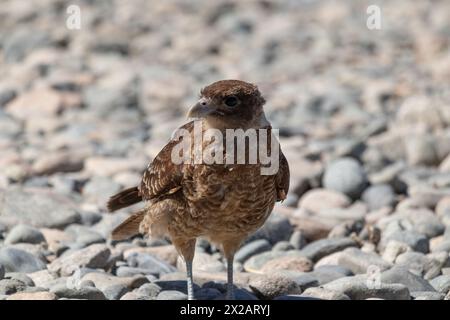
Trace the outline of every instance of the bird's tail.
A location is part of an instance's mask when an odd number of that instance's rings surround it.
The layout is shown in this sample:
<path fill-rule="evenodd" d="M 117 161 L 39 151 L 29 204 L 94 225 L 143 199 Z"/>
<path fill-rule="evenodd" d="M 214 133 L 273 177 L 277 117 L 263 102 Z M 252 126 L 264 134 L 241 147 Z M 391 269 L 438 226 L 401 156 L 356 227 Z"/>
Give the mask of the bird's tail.
<path fill-rule="evenodd" d="M 113 240 L 123 240 L 140 233 L 140 225 L 145 215 L 145 209 L 143 209 L 129 217 L 123 222 L 113 230 L 111 236 Z"/>
<path fill-rule="evenodd" d="M 112 212 L 122 208 L 130 206 L 139 202 L 142 201 L 142 197 L 139 192 L 138 187 L 133 187 L 122 191 L 115 195 L 110 198 L 107 204 L 107 208 L 109 212 Z"/>

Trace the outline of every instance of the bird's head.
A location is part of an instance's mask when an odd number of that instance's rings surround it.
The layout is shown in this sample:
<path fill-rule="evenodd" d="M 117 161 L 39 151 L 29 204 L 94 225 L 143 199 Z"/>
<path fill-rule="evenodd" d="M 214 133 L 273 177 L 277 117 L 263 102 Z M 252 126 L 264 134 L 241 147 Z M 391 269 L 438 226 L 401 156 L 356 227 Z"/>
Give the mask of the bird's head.
<path fill-rule="evenodd" d="M 265 125 L 266 120 L 264 115 L 263 108 L 265 101 L 258 89 L 257 86 L 240 80 L 221 80 L 213 83 L 201 90 L 198 102 L 189 110 L 188 117 L 192 118 L 205 119 L 211 127 L 222 129 L 227 128 L 242 128 L 257 127 Z"/>

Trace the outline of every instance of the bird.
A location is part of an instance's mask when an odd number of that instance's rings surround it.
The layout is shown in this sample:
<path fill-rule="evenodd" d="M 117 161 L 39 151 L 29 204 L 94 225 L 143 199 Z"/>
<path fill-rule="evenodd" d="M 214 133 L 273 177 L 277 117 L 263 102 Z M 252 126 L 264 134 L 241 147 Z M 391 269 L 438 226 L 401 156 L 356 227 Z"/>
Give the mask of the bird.
<path fill-rule="evenodd" d="M 272 135 L 273 128 L 265 115 L 263 106 L 266 102 L 256 85 L 240 80 L 220 80 L 201 89 L 199 99 L 188 113 L 189 121 L 179 128 L 194 136 L 196 121 L 201 125 L 202 134 L 210 129 L 223 134 L 223 143 L 225 143 L 227 130 L 269 130 L 270 143 L 274 138 L 278 149 L 278 170 L 271 174 L 262 174 L 261 169 L 265 165 L 258 156 L 256 163 L 236 163 L 236 153 L 232 163 L 198 163 L 193 161 L 180 163 L 173 160 L 173 152 L 182 141 L 187 140 L 186 136 L 172 137 L 148 166 L 144 172 L 140 185 L 126 189 L 111 197 L 106 205 L 110 212 L 144 201 L 145 205 L 142 209 L 131 215 L 112 231 L 112 240 L 123 240 L 140 233 L 154 237 L 164 237 L 169 239 L 185 262 L 186 268 L 188 300 L 194 300 L 193 281 L 193 262 L 196 241 L 199 237 L 207 239 L 221 250 L 226 261 L 227 273 L 226 299 L 234 299 L 233 270 L 234 255 L 244 241 L 261 227 L 270 215 L 276 202 L 285 200 L 289 189 L 289 165 L 279 145 L 278 139 Z M 231 150 L 224 147 L 214 150 L 213 154 L 229 154 Z M 199 147 L 192 143 L 190 152 Z M 249 148 L 245 148 L 246 160 L 249 155 Z M 205 141 L 200 146 L 205 147 Z"/>

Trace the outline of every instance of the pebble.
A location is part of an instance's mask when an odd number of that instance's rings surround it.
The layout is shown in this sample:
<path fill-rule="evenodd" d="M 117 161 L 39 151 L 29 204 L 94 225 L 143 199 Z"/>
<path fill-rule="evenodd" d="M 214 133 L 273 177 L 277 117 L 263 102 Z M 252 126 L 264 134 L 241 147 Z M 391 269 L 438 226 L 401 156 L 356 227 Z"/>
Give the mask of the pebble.
<path fill-rule="evenodd" d="M 319 299 L 307 296 L 303 296 L 298 294 L 294 294 L 290 295 L 282 295 L 274 298 L 273 300 L 317 300 Z"/>
<path fill-rule="evenodd" d="M 429 253 L 429 241 L 426 236 L 414 231 L 409 231 L 400 231 L 394 232 L 382 239 L 382 244 L 391 241 L 395 241 L 403 243 L 411 248 L 415 251 L 425 253 Z"/>
<path fill-rule="evenodd" d="M 11 101 L 15 98 L 16 98 L 17 94 L 14 90 L 10 89 L 5 89 L 7 90 L 1 90 L 0 93 L 0 107 L 4 107 L 5 106 Z"/>
<path fill-rule="evenodd" d="M 277 275 L 270 274 L 260 278 L 250 280 L 249 286 L 256 295 L 261 298 L 268 299 L 272 299 L 278 296 L 290 294 L 300 294 L 301 290 L 300 286 L 294 281 L 286 277 Z"/>
<path fill-rule="evenodd" d="M 365 189 L 368 183 L 368 180 L 365 171 L 359 162 L 352 158 L 341 158 L 329 164 L 326 169 L 323 178 L 322 183 L 325 188 L 343 193 L 352 198 L 358 198 Z"/>
<path fill-rule="evenodd" d="M 440 252 L 444 251 L 446 252 L 450 252 L 450 240 L 445 240 L 431 249 L 432 252 Z"/>
<path fill-rule="evenodd" d="M 196 291 L 195 292 L 195 299 L 200 300 L 215 300 L 220 298 L 223 296 L 222 292 L 217 289 L 213 288 L 201 288 Z"/>
<path fill-rule="evenodd" d="M 2 279 L 4 280 L 0 280 L 0 295 L 10 295 L 17 292 L 22 291 L 23 291 L 27 288 L 26 284 L 21 281 L 14 279 Z"/>
<path fill-rule="evenodd" d="M 187 284 L 186 280 L 157 280 L 153 282 L 153 283 L 161 288 L 161 290 L 170 291 L 179 291 L 187 294 Z M 199 286 L 194 282 L 194 291 L 200 288 L 199 287 Z M 184 277 L 184 272 L 183 275 Z"/>
<path fill-rule="evenodd" d="M 92 230 L 97 232 L 102 235 L 105 239 L 109 238 L 113 229 L 127 218 L 128 218 L 128 214 L 123 212 L 119 212 L 113 215 L 103 215 L 103 217 L 101 221 L 96 224 L 91 228 Z"/>
<path fill-rule="evenodd" d="M 121 300 L 151 300 L 150 298 L 144 295 L 139 294 L 133 291 L 132 292 L 128 292 L 121 296 L 120 299 Z"/>
<path fill-rule="evenodd" d="M 127 259 L 131 255 L 135 253 L 146 253 L 167 262 L 171 265 L 176 265 L 178 257 L 178 253 L 173 245 L 168 245 L 165 244 L 156 246 L 148 247 L 134 247 L 124 250 L 123 253 L 124 258 Z"/>
<path fill-rule="evenodd" d="M 248 242 L 259 239 L 265 239 L 272 245 L 280 241 L 288 240 L 293 232 L 293 227 L 289 220 L 285 217 L 279 216 L 274 212 L 268 219 L 262 227 L 252 235 L 251 235 L 247 241 Z"/>
<path fill-rule="evenodd" d="M 349 269 L 345 267 L 337 265 L 323 265 L 321 266 L 315 267 L 313 271 L 310 274 L 318 281 L 319 285 L 323 285 L 330 282 L 340 278 L 345 277 L 352 276 L 353 272 Z"/>
<path fill-rule="evenodd" d="M 7 236 L 5 240 L 5 244 L 26 243 L 38 244 L 46 241 L 43 234 L 37 229 L 26 225 L 20 224 L 11 229 Z"/>
<path fill-rule="evenodd" d="M 305 236 L 303 232 L 298 230 L 296 231 L 294 231 L 289 240 L 289 241 L 293 248 L 299 250 L 301 249 L 307 244 Z"/>
<path fill-rule="evenodd" d="M 143 268 L 136 268 L 124 266 L 120 266 L 116 271 L 116 275 L 120 277 L 131 277 L 135 275 L 150 275 L 159 274 L 154 272 L 154 271 L 155 270 Z"/>
<path fill-rule="evenodd" d="M 108 300 L 118 300 L 123 296 L 130 291 L 130 288 L 128 288 L 123 284 L 112 284 L 102 289 L 102 291 Z"/>
<path fill-rule="evenodd" d="M 82 170 L 84 164 L 85 154 L 83 154 L 83 151 L 75 152 L 60 151 L 53 153 L 49 154 L 45 154 L 41 156 L 33 163 L 32 170 L 34 174 L 39 176 L 44 175 L 51 175 L 56 173 L 65 172 L 77 172 Z"/>
<path fill-rule="evenodd" d="M 430 283 L 433 287 L 437 291 L 441 293 L 446 294 L 450 291 L 450 275 L 441 275 L 431 280 Z"/>
<path fill-rule="evenodd" d="M 364 226 L 364 224 L 363 220 L 359 219 L 355 220 L 350 220 L 346 222 L 341 223 L 337 225 L 329 232 L 328 237 L 329 238 L 337 238 L 348 237 L 352 235 L 353 234 L 359 234 L 362 230 Z"/>
<path fill-rule="evenodd" d="M 81 218 L 81 223 L 86 226 L 92 226 L 101 221 L 103 217 L 102 216 L 100 213 L 93 212 L 89 212 L 83 211 L 84 212 L 80 212 Z"/>
<path fill-rule="evenodd" d="M 351 204 L 351 200 L 344 194 L 333 190 L 319 189 L 314 189 L 309 191 L 303 195 L 299 202 L 299 208 L 301 208 L 314 213 L 318 213 L 322 211 L 337 208 L 346 208 Z"/>
<path fill-rule="evenodd" d="M 409 164 L 414 166 L 419 165 L 439 165 L 439 158 L 436 151 L 435 142 L 433 136 L 429 135 L 415 135 L 406 140 L 406 152 L 407 160 Z"/>
<path fill-rule="evenodd" d="M 18 292 L 8 296 L 7 300 L 57 300 L 58 297 L 53 293 L 49 292 L 42 291 L 40 292 Z"/>
<path fill-rule="evenodd" d="M 11 279 L 18 280 L 22 282 L 29 287 L 34 287 L 35 285 L 34 281 L 28 276 L 26 274 L 17 272 L 8 272 L 10 273 L 6 273 L 5 278 Z"/>
<path fill-rule="evenodd" d="M 258 298 L 252 293 L 247 290 L 239 288 L 237 290 L 236 288 L 234 292 L 235 296 L 235 300 L 258 300 Z"/>
<path fill-rule="evenodd" d="M 366 273 L 369 268 L 377 268 L 377 270 L 382 271 L 389 269 L 393 265 L 384 260 L 379 256 L 375 253 L 369 252 L 365 252 L 357 248 L 346 248 L 339 257 L 339 265 L 347 268 L 355 274 Z"/>
<path fill-rule="evenodd" d="M 445 295 L 441 293 L 437 292 L 419 291 L 414 291 L 416 292 L 411 292 L 411 297 L 415 300 L 444 300 Z"/>
<path fill-rule="evenodd" d="M 339 264 L 339 260 L 340 256 L 344 253 L 341 251 L 331 254 L 326 256 L 322 258 L 315 263 L 315 268 L 331 265 L 337 265 Z"/>
<path fill-rule="evenodd" d="M 346 295 L 342 293 L 330 290 L 320 287 L 317 287 L 313 288 L 309 288 L 304 291 L 300 296 L 302 297 L 306 297 L 317 298 L 323 300 L 350 300 L 350 298 Z"/>
<path fill-rule="evenodd" d="M 406 220 L 412 224 L 413 230 L 430 238 L 438 236 L 444 233 L 445 229 L 445 225 L 441 222 L 431 210 L 425 209 L 414 209 L 410 210 L 406 210 L 397 214 L 392 215 L 391 217 L 398 218 L 402 221 Z"/>
<path fill-rule="evenodd" d="M 78 289 L 71 289 L 67 288 L 64 284 L 60 284 L 51 288 L 50 292 L 54 294 L 59 298 L 79 299 L 94 300 L 106 300 L 106 298 L 102 291 L 94 287 L 88 286 L 84 286 Z"/>
<path fill-rule="evenodd" d="M 49 270 L 45 269 L 43 270 L 37 271 L 30 273 L 27 274 L 33 281 L 37 287 L 51 288 L 47 285 L 49 284 L 56 279 L 57 275 L 52 273 Z"/>
<path fill-rule="evenodd" d="M 435 211 L 438 216 L 443 216 L 446 212 L 450 212 L 450 196 L 447 196 L 440 199 L 436 206 Z"/>
<path fill-rule="evenodd" d="M 168 273 L 175 271 L 176 269 L 165 261 L 158 258 L 152 255 L 144 253 L 136 253 L 128 256 L 127 261 L 129 266 L 149 270 L 151 274 L 160 276 L 161 274 Z"/>
<path fill-rule="evenodd" d="M 156 300 L 187 300 L 187 295 L 184 293 L 179 291 L 171 290 L 167 290 L 165 291 L 161 291 L 156 298 Z"/>
<path fill-rule="evenodd" d="M 379 209 L 385 207 L 391 207 L 395 204 L 396 198 L 395 193 L 393 189 L 390 185 L 386 184 L 375 185 L 371 186 L 365 190 L 361 197 L 363 201 L 367 203 L 368 206 L 371 211 Z"/>
<path fill-rule="evenodd" d="M 283 256 L 278 258 L 271 260 L 265 263 L 260 270 L 263 273 L 276 271 L 287 270 L 302 272 L 307 272 L 312 270 L 313 264 L 310 259 L 300 256 Z"/>
<path fill-rule="evenodd" d="M 282 276 L 283 276 L 295 281 L 300 288 L 302 292 L 306 289 L 311 287 L 315 287 L 319 286 L 319 282 L 318 281 L 313 274 L 312 274 L 308 272 L 304 272 L 292 270 L 280 270 L 272 273 L 274 274 Z"/>
<path fill-rule="evenodd" d="M 162 290 L 161 287 L 154 283 L 145 283 L 137 289 L 136 288 L 136 293 L 150 298 L 155 298 L 161 291 Z"/>
<path fill-rule="evenodd" d="M 383 281 L 375 285 L 369 282 L 365 276 L 354 276 L 350 277 L 346 277 L 338 279 L 324 285 L 324 289 L 331 290 L 347 295 L 351 300 L 364 300 L 370 298 L 378 298 L 390 300 L 410 300 L 410 293 L 408 289 L 405 285 L 398 283 L 387 283 Z"/>
<path fill-rule="evenodd" d="M 106 246 L 102 244 L 94 244 L 90 246 L 83 249 L 65 253 L 60 257 L 54 260 L 48 267 L 50 271 L 57 272 L 62 275 L 69 276 L 78 268 L 86 267 L 87 268 L 101 268 L 105 267 L 107 263 L 111 253 L 110 249 Z"/>
<path fill-rule="evenodd" d="M 274 251 L 286 251 L 295 249 L 291 244 L 290 242 L 286 241 L 280 241 L 275 244 L 272 249 Z"/>
<path fill-rule="evenodd" d="M 100 234 L 96 232 L 91 231 L 89 232 L 85 232 L 81 234 L 79 234 L 76 240 L 76 246 L 80 248 L 83 248 L 89 246 L 93 244 L 103 243 L 105 242 L 105 238 Z"/>
<path fill-rule="evenodd" d="M 399 255 L 408 251 L 413 250 L 405 243 L 393 240 L 389 240 L 391 241 L 388 241 L 386 246 L 382 255 L 382 258 L 386 261 L 390 263 L 394 263 Z"/>
<path fill-rule="evenodd" d="M 311 243 L 304 247 L 299 253 L 300 254 L 310 259 L 315 262 L 323 257 L 331 254 L 335 252 L 340 251 L 346 248 L 351 247 L 357 246 L 356 242 L 350 238 L 331 238 L 329 239 L 322 239 Z"/>
<path fill-rule="evenodd" d="M 95 203 L 103 204 L 107 202 L 108 198 L 108 195 L 112 195 L 117 193 L 120 189 L 120 185 L 112 180 L 112 179 L 108 177 L 99 176 L 95 176 L 89 180 L 84 186 L 83 190 L 83 194 L 87 199 L 87 201 L 92 201 Z"/>
<path fill-rule="evenodd" d="M 226 269 L 225 265 L 215 257 L 211 255 L 201 252 L 197 252 L 194 257 L 193 262 L 193 270 L 199 272 L 224 272 Z M 177 265 L 177 269 L 180 270 L 184 271 L 186 268 L 184 260 L 180 257 L 178 257 Z M 176 269 L 170 266 L 170 271 L 172 272 Z"/>
<path fill-rule="evenodd" d="M 244 269 L 248 272 L 252 272 L 259 273 L 261 269 L 264 265 L 270 261 L 283 257 L 288 256 L 299 256 L 305 258 L 300 255 L 298 251 L 269 251 L 254 255 L 244 263 Z"/>
<path fill-rule="evenodd" d="M 71 200 L 61 195 L 50 192 L 39 192 L 20 189 L 9 189 L 4 192 L 0 198 L 0 218 L 7 218 L 11 225 L 21 223 L 37 227 L 62 228 L 73 223 L 77 223 L 81 220 L 80 216 Z"/>
<path fill-rule="evenodd" d="M 17 62 L 21 61 L 32 51 L 38 48 L 44 47 L 50 45 L 50 38 L 48 33 L 41 31 L 37 30 L 34 33 L 30 34 L 27 30 L 22 28 L 23 29 L 18 29 L 14 32 L 8 35 L 8 36 L 4 41 L 4 52 L 6 61 L 11 62 Z"/>
<path fill-rule="evenodd" d="M 388 270 L 381 273 L 380 278 L 382 283 L 395 284 L 399 283 L 404 285 L 411 291 L 435 291 L 435 289 L 431 286 L 429 282 L 417 275 L 412 273 L 407 269 L 398 266 L 394 266 L 394 267 Z"/>
<path fill-rule="evenodd" d="M 6 272 L 21 272 L 28 273 L 38 271 L 46 268 L 45 263 L 31 254 L 25 251 L 13 248 L 4 247 L 0 249 L 0 264 L 4 267 Z"/>
<path fill-rule="evenodd" d="M 260 240 L 255 240 L 248 243 L 243 246 L 236 252 L 235 257 L 235 261 L 243 263 L 251 257 L 260 253 L 271 250 L 271 246 L 269 242 L 265 239 L 258 239 Z"/>
<path fill-rule="evenodd" d="M 120 284 L 132 289 L 137 288 L 144 284 L 149 282 L 147 278 L 143 276 L 125 277 L 117 277 L 101 272 L 91 272 L 86 274 L 82 277 L 82 281 L 92 281 L 95 285 L 95 287 L 103 291 L 103 290 L 111 285 Z"/>
<path fill-rule="evenodd" d="M 64 251 L 69 248 L 67 244 L 71 243 L 75 241 L 75 237 L 61 230 L 55 229 L 43 228 L 39 230 L 43 233 L 43 234 L 48 247 L 51 251 L 56 252 L 58 256 Z"/>
<path fill-rule="evenodd" d="M 397 257 L 395 264 L 402 267 L 407 268 L 411 272 L 415 274 L 419 275 L 427 279 L 431 279 L 435 277 L 440 273 L 443 266 L 447 259 L 446 253 L 444 259 L 436 257 L 435 259 L 418 252 L 405 252 Z"/>

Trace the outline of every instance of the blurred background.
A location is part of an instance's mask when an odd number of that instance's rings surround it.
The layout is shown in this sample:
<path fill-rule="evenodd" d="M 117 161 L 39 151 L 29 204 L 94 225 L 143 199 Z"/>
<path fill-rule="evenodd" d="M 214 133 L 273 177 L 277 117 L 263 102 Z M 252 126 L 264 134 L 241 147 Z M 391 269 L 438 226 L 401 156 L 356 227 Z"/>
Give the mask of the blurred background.
<path fill-rule="evenodd" d="M 335 234 L 343 236 L 358 232 L 384 218 L 395 216 L 401 209 L 420 208 L 427 213 L 407 217 L 408 223 L 394 230 L 415 230 L 428 222 L 437 229 L 421 231 L 432 245 L 450 244 L 443 235 L 450 222 L 450 4 L 447 0 L 413 1 L 252 0 L 246 1 L 204 1 L 90 0 L 80 1 L 44 0 L 0 0 L 0 189 L 0 235 L 19 222 L 39 227 L 61 229 L 73 225 L 91 226 L 104 242 L 112 227 L 126 216 L 123 212 L 110 216 L 101 215 L 108 197 L 122 188 L 137 185 L 147 164 L 168 140 L 173 130 L 184 122 L 187 110 L 196 101 L 201 88 L 219 79 L 240 79 L 257 84 L 267 100 L 266 113 L 273 126 L 281 130 L 281 144 L 291 166 L 291 191 L 287 200 L 274 210 L 289 218 L 291 229 L 277 233 L 291 235 L 293 228 L 300 230 L 305 243 Z M 369 4 L 381 8 L 381 30 L 370 30 L 367 26 Z M 81 29 L 67 28 L 69 5 L 80 6 Z M 382 238 L 391 234 L 383 231 Z"/>
<path fill-rule="evenodd" d="M 425 172 L 436 170 L 440 166 L 443 172 L 450 169 L 450 160 L 444 161 L 450 150 L 448 125 L 450 121 L 449 89 L 450 71 L 450 4 L 446 1 L 332 1 L 328 0 L 258 1 L 64 1 L 56 0 L 30 1 L 2 0 L 0 8 L 0 186 L 4 188 L 16 184 L 52 187 L 70 194 L 88 184 L 95 197 L 113 192 L 121 185 L 133 185 L 139 180 L 141 171 L 166 142 L 175 128 L 184 122 L 187 109 L 195 102 L 202 87 L 219 79 L 240 79 L 258 84 L 267 100 L 266 112 L 274 127 L 281 130 L 283 147 L 290 160 L 297 197 L 304 193 L 295 186 L 315 183 L 328 161 L 348 154 L 362 162 L 368 173 L 376 173 L 393 163 L 399 162 L 413 166 L 426 166 Z M 375 3 L 381 10 L 381 30 L 368 30 L 366 8 Z M 71 4 L 80 7 L 81 29 L 69 29 L 66 24 L 70 16 L 66 11 Z"/>

